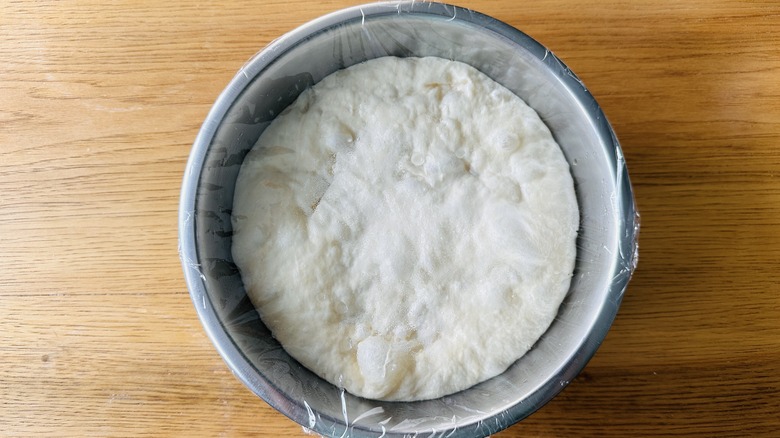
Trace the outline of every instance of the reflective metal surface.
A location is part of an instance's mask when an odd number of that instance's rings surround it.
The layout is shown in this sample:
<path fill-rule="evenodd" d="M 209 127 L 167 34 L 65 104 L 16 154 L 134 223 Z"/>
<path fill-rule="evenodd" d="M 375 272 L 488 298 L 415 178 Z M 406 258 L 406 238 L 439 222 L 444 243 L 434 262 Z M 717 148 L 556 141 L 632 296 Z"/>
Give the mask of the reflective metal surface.
<path fill-rule="evenodd" d="M 400 436 L 426 433 L 438 436 L 484 436 L 510 426 L 544 405 L 578 374 L 598 348 L 614 318 L 637 259 L 638 220 L 628 175 L 617 139 L 597 103 L 575 75 L 554 55 L 520 31 L 482 14 L 443 4 L 413 3 L 374 4 L 347 9 L 315 20 L 273 42 L 244 66 L 215 103 L 194 144 L 183 181 L 179 218 L 180 253 L 190 294 L 206 331 L 236 376 L 277 410 L 317 433 L 334 436 Z M 231 255 L 231 212 L 235 179 L 244 157 L 270 121 L 308 86 L 337 70 L 368 59 L 384 56 L 437 56 L 469 63 L 520 96 L 540 114 L 563 149 L 573 173 L 581 216 L 577 263 L 571 288 L 554 322 L 532 350 L 501 375 L 466 390 L 440 399 L 412 403 L 382 402 L 357 398 L 322 380 L 289 357 L 265 328 L 247 297 Z"/>

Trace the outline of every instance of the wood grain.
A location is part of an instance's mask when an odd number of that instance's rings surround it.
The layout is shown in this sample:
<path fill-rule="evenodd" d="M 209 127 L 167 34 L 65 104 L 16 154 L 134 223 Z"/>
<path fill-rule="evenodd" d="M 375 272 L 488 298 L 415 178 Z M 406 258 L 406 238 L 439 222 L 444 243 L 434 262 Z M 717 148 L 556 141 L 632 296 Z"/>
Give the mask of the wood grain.
<path fill-rule="evenodd" d="M 241 0 L 214 3 L 131 1 L 28 2 L 7 0 L 0 7 L 0 273 L 0 436 L 303 436 L 303 430 L 256 398 L 234 378 L 203 332 L 187 293 L 178 259 L 176 233 L 178 193 L 189 148 L 212 102 L 237 70 L 252 54 L 286 31 L 327 12 L 358 2 L 351 1 L 261 2 Z M 565 0 L 526 2 L 465 0 L 459 3 L 513 24 L 549 47 L 577 73 L 597 98 L 621 139 L 642 215 L 640 263 L 611 332 L 584 372 L 556 399 L 528 419 L 496 436 L 777 436 L 780 432 L 780 83 L 780 2 L 671 0 L 581 2 Z"/>

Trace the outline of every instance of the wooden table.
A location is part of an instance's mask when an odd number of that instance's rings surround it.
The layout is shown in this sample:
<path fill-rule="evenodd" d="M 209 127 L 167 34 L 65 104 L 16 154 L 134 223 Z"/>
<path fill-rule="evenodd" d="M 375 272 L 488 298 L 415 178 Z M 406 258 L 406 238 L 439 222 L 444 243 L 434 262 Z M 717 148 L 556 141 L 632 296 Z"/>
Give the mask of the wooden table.
<path fill-rule="evenodd" d="M 235 379 L 205 335 L 186 290 L 177 252 L 177 202 L 185 162 L 199 126 L 219 92 L 248 58 L 280 34 L 322 14 L 357 2 L 351 1 L 244 1 L 212 2 L 98 1 L 7 1 L 0 3 L 0 367 L 0 436 L 302 436 L 302 428 L 274 411 Z M 459 4 L 487 13 L 520 28 L 550 48 L 578 74 L 601 104 L 622 141 L 642 217 L 640 263 L 610 334 L 586 370 L 553 401 L 530 418 L 496 436 L 780 436 L 780 3 L 775 1 L 669 0 L 583 2 L 562 0 L 529 2 L 464 0 Z"/>

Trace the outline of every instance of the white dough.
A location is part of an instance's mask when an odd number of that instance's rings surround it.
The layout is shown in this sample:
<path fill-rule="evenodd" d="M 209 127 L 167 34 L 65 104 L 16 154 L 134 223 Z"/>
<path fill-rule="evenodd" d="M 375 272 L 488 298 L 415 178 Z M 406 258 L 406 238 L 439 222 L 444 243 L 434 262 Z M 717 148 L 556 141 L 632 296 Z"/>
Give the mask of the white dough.
<path fill-rule="evenodd" d="M 518 97 L 468 65 L 436 58 L 386 58 L 365 62 L 332 74 L 305 92 L 266 129 L 242 166 L 235 193 L 233 212 L 233 254 L 250 297 L 264 321 L 289 354 L 318 375 L 356 395 L 383 400 L 422 400 L 457 392 L 503 372 L 535 343 L 553 320 L 569 286 L 576 255 L 575 243 L 579 219 L 572 178 L 561 150 L 537 114 Z"/>

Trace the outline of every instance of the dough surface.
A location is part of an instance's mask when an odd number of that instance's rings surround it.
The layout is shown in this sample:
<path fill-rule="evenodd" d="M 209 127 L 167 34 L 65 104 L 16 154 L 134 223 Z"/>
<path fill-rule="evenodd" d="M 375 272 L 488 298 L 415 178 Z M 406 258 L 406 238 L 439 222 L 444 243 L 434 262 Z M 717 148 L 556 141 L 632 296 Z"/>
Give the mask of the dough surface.
<path fill-rule="evenodd" d="M 234 198 L 232 251 L 248 293 L 262 319 L 289 354 L 324 379 L 361 397 L 400 401 L 430 399 L 462 390 L 503 372 L 535 343 L 553 320 L 568 289 L 574 265 L 579 218 L 572 178 L 563 154 L 539 116 L 518 97 L 469 65 L 437 58 L 386 58 L 369 61 L 334 73 L 306 91 L 268 126 L 241 167 Z"/>

